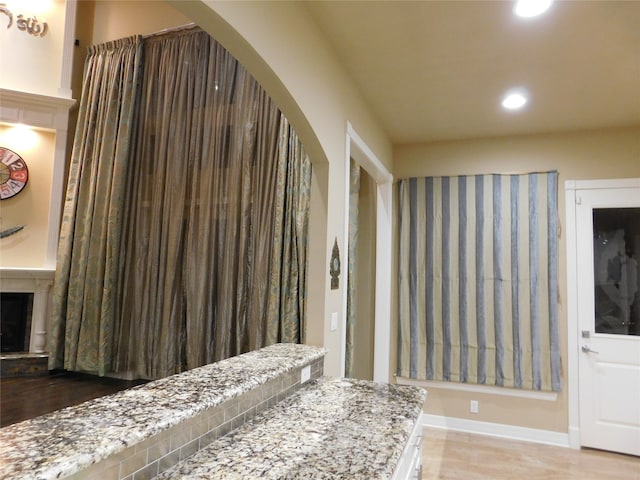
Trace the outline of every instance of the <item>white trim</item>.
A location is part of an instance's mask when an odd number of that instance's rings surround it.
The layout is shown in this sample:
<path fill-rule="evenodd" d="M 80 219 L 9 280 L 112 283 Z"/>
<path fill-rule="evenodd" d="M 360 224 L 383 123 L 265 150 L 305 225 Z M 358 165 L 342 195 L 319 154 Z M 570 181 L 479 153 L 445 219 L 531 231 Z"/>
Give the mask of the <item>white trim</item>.
<path fill-rule="evenodd" d="M 449 430 L 483 435 L 505 439 L 531 442 L 568 448 L 570 446 L 569 435 L 566 433 L 509 425 L 485 422 L 441 416 L 423 413 L 421 419 L 423 427 L 438 428 Z"/>
<path fill-rule="evenodd" d="M 66 4 L 62 59 L 60 85 L 57 92 L 62 96 L 68 98 L 72 98 L 72 77 L 73 63 L 75 44 L 76 17 L 77 9 L 77 4 L 76 0 L 67 0 Z"/>
<path fill-rule="evenodd" d="M 579 369 L 579 337 L 577 271 L 578 262 L 576 205 L 581 202 L 580 191 L 585 190 L 611 189 L 640 187 L 640 178 L 623 178 L 621 179 L 565 180 L 567 273 L 567 303 L 568 371 L 568 398 L 569 420 L 568 431 L 569 443 L 572 448 L 581 448 L 580 429 Z"/>
<path fill-rule="evenodd" d="M 343 238 L 342 247 L 342 255 L 341 259 L 342 263 L 343 278 L 342 293 L 342 304 L 341 321 L 339 321 L 340 339 L 340 377 L 344 377 L 346 372 L 346 333 L 347 309 L 348 287 L 348 270 L 349 220 L 350 198 L 350 150 L 351 142 L 348 132 L 346 138 L 346 147 L 344 170 L 344 193 L 345 197 L 344 208 Z"/>
<path fill-rule="evenodd" d="M 345 207 L 343 255 L 346 260 L 348 249 L 348 233 L 350 161 L 352 157 L 376 182 L 376 261 L 375 294 L 374 352 L 373 380 L 379 382 L 389 382 L 390 348 L 391 278 L 392 222 L 392 187 L 393 177 L 373 152 L 352 127 L 351 123 L 347 122 L 345 169 Z M 343 318 L 341 334 L 341 376 L 344 376 L 346 352 L 346 308 L 347 293 L 346 274 L 343 292 Z"/>
<path fill-rule="evenodd" d="M 347 135 L 350 147 L 350 155 L 373 177 L 377 184 L 392 183 L 394 179 L 392 175 L 353 128 L 350 122 L 347 122 Z"/>
<path fill-rule="evenodd" d="M 569 447 L 573 449 L 580 449 L 581 447 L 580 435 L 579 428 L 573 427 L 569 424 L 569 431 L 568 435 Z"/>
<path fill-rule="evenodd" d="M 451 382 L 444 382 L 417 380 L 404 377 L 396 377 L 396 383 L 400 385 L 408 385 L 421 387 L 427 389 L 438 389 L 476 393 L 523 398 L 547 401 L 556 401 L 558 394 L 553 392 L 525 390 L 501 387 L 487 385 L 467 384 Z"/>
<path fill-rule="evenodd" d="M 640 178 L 622 178 L 620 179 L 608 179 L 586 180 L 569 180 L 565 181 L 565 190 L 582 190 L 586 189 L 591 190 L 597 189 L 628 188 L 640 187 Z"/>
<path fill-rule="evenodd" d="M 76 103 L 73 99 L 29 93 L 0 88 L 0 121 L 10 123 L 19 123 L 39 128 L 57 130 L 62 128 L 66 129 L 68 111 Z"/>
<path fill-rule="evenodd" d="M 373 380 L 379 382 L 390 382 L 390 375 L 391 302 L 392 278 L 391 272 L 392 266 L 392 226 L 393 216 L 392 211 L 393 185 L 390 181 L 377 184 L 376 249 L 375 316 L 374 343 L 374 365 Z"/>
<path fill-rule="evenodd" d="M 568 368 L 567 377 L 569 429 L 570 435 L 570 444 L 580 446 L 580 442 L 578 378 L 578 330 L 577 307 L 577 261 L 576 240 L 576 185 L 576 181 L 565 181 L 566 224 L 567 278 L 567 322 Z"/>

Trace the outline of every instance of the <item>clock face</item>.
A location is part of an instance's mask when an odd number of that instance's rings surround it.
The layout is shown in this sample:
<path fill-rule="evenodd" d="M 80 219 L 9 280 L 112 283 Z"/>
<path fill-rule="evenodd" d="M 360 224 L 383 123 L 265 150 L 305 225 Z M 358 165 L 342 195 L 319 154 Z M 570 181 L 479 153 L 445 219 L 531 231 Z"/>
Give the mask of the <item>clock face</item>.
<path fill-rule="evenodd" d="M 28 179 L 28 169 L 26 163 L 22 157 L 8 148 L 0 147 L 0 201 L 12 197 L 20 192 L 26 186 Z"/>

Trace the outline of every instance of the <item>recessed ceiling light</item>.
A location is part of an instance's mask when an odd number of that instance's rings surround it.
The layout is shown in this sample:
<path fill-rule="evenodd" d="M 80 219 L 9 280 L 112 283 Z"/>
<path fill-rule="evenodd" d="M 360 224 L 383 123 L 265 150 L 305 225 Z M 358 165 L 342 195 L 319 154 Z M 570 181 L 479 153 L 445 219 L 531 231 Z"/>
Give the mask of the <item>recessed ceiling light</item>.
<path fill-rule="evenodd" d="M 534 17 L 540 15 L 549 9 L 553 1 L 554 0 L 517 0 L 515 5 L 513 11 L 517 16 L 525 18 L 529 18 Z"/>
<path fill-rule="evenodd" d="M 528 101 L 527 97 L 524 92 L 508 92 L 504 97 L 502 101 L 502 105 L 504 109 L 511 110 L 517 110 L 522 108 Z"/>

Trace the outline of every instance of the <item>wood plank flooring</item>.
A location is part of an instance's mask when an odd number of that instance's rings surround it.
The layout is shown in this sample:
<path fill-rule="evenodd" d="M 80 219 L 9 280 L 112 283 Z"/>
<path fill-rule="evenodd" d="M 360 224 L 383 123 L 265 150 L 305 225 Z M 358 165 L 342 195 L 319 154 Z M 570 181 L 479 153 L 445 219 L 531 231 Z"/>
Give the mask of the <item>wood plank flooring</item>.
<path fill-rule="evenodd" d="M 9 377 L 0 379 L 0 427 L 2 427 L 92 399 L 122 390 L 144 382 L 144 381 L 129 381 L 70 372 L 57 372 L 42 376 L 26 377 Z"/>
<path fill-rule="evenodd" d="M 452 480 L 518 479 L 535 480 L 640 480 L 640 457 L 636 457 L 588 449 L 579 450 L 497 438 L 480 435 L 449 431 L 426 427 L 424 431 L 423 446 L 423 480 L 443 479 Z"/>

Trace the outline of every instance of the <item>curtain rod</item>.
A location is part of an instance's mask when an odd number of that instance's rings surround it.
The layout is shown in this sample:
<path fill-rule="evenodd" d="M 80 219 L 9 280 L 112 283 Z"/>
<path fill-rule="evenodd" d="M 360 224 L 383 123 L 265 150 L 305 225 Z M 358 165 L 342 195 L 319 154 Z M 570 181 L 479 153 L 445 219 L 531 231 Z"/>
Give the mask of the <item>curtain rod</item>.
<path fill-rule="evenodd" d="M 197 26 L 194 22 L 183 25 L 174 27 L 161 30 L 157 32 L 155 32 L 148 34 L 142 35 L 142 38 L 148 38 L 156 36 L 163 35 L 168 33 L 175 32 L 192 28 L 197 27 Z"/>

